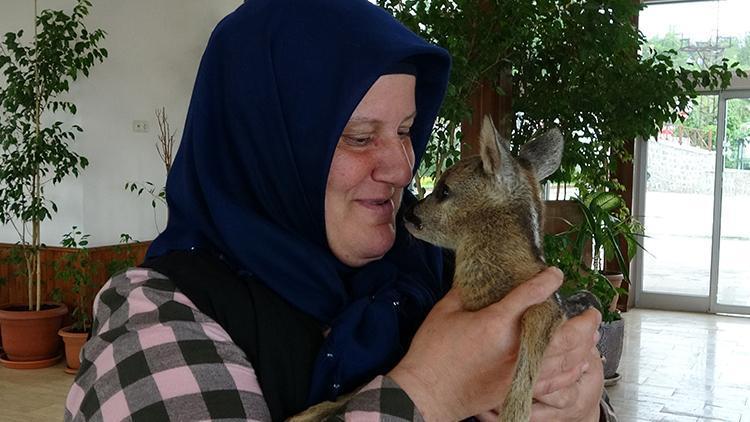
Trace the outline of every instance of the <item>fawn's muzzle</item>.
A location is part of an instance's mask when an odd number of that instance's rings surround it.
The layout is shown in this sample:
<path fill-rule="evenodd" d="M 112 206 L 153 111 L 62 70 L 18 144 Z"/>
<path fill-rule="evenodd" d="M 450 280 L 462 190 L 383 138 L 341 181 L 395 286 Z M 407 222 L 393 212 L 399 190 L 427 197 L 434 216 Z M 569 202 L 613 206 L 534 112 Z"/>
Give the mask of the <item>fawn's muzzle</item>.
<path fill-rule="evenodd" d="M 408 222 L 412 223 L 415 227 L 417 230 L 421 230 L 423 228 L 421 220 L 414 213 L 414 209 L 416 204 L 410 206 L 405 210 L 404 215 L 404 219 Z"/>

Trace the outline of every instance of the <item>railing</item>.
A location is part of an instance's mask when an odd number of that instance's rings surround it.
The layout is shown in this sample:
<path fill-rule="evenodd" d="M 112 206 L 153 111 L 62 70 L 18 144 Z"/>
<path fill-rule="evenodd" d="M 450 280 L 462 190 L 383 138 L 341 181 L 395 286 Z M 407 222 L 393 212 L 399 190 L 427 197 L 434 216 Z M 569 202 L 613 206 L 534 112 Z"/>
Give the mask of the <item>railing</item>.
<path fill-rule="evenodd" d="M 714 150 L 715 140 L 715 132 L 711 129 L 706 130 L 688 127 L 681 125 L 665 124 L 660 132 L 657 141 L 670 141 L 675 142 L 681 145 L 688 145 L 710 151 Z"/>

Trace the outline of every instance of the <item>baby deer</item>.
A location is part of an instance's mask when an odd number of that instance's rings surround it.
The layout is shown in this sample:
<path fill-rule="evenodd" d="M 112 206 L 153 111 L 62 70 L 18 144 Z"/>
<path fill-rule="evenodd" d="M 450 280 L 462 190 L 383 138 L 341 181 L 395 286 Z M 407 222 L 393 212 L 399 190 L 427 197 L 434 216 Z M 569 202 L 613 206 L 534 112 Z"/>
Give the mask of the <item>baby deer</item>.
<path fill-rule="evenodd" d="M 480 133 L 480 155 L 462 159 L 442 175 L 432 193 L 405 212 L 406 228 L 416 237 L 439 246 L 454 250 L 456 254 L 454 285 L 458 286 L 465 310 L 476 310 L 498 301 L 515 287 L 545 269 L 541 234 L 543 206 L 539 190 L 539 181 L 549 176 L 559 167 L 563 149 L 563 139 L 558 129 L 549 130 L 523 145 L 518 158 L 512 157 L 508 145 L 500 139 L 489 117 L 485 117 Z M 500 412 L 500 421 L 516 422 L 529 420 L 532 401 L 532 391 L 545 350 L 555 329 L 567 318 L 596 305 L 598 301 L 589 292 L 582 292 L 563 303 L 557 294 L 540 304 L 530 307 L 522 317 L 519 357 L 512 384 Z"/>

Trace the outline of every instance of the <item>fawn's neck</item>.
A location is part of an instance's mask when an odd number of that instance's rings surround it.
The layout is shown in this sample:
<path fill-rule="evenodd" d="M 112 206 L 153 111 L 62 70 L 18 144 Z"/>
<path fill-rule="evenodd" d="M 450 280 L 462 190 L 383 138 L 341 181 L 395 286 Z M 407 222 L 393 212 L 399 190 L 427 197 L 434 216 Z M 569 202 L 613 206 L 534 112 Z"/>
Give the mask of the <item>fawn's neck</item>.
<path fill-rule="evenodd" d="M 465 241 L 460 243 L 456 251 L 456 267 L 454 283 L 461 288 L 464 305 L 467 309 L 477 309 L 497 301 L 506 295 L 513 288 L 531 278 L 546 267 L 541 255 L 540 248 L 534 235 L 529 236 L 529 232 L 512 224 L 505 224 L 502 230 L 484 230 L 480 233 L 467 234 Z"/>

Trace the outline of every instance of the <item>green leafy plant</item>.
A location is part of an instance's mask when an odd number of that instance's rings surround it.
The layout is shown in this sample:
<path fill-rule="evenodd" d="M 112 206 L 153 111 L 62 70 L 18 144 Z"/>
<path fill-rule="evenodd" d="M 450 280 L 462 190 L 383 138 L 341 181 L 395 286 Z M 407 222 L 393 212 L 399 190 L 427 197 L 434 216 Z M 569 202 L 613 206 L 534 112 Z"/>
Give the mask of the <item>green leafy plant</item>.
<path fill-rule="evenodd" d="M 569 293 L 583 289 L 590 291 L 597 297 L 606 309 L 616 294 L 626 294 L 625 290 L 614 286 L 605 275 L 605 261 L 614 261 L 625 280 L 629 281 L 629 263 L 638 248 L 644 248 L 637 238 L 644 236 L 644 230 L 641 224 L 631 216 L 623 200 L 618 194 L 604 191 L 587 193 L 574 199 L 582 215 L 582 221 L 577 224 L 570 224 L 570 229 L 558 234 L 545 236 L 544 247 L 547 264 L 558 266 L 565 273 L 564 289 Z M 604 321 L 608 322 L 619 319 L 619 314 L 602 308 Z M 628 249 L 622 250 L 622 242 Z M 591 262 L 585 259 L 590 256 Z"/>
<path fill-rule="evenodd" d="M 606 304 L 611 303 L 616 294 L 627 294 L 624 289 L 614 287 L 604 275 L 584 264 L 582 257 L 574 251 L 575 239 L 567 233 L 559 234 L 545 234 L 544 239 L 544 253 L 547 264 L 559 267 L 564 274 L 564 282 L 560 290 L 564 297 L 570 296 L 578 291 L 586 290 L 594 294 L 602 305 L 600 309 L 603 322 L 610 322 L 620 319 L 619 313 L 611 311 Z"/>
<path fill-rule="evenodd" d="M 81 233 L 77 226 L 73 226 L 71 231 L 63 235 L 61 245 L 66 248 L 70 248 L 75 250 L 62 256 L 59 260 L 54 262 L 54 268 L 58 279 L 70 283 L 71 291 L 75 294 L 76 302 L 71 315 L 73 319 L 72 332 L 87 332 L 91 327 L 91 306 L 93 290 L 93 280 L 101 265 L 91 258 L 90 252 L 87 246 L 90 235 Z M 57 300 L 62 300 L 62 291 L 52 291 Z"/>
<path fill-rule="evenodd" d="M 127 233 L 122 233 L 120 236 L 120 243 L 114 247 L 114 253 L 115 257 L 107 262 L 106 267 L 106 272 L 108 278 L 130 267 L 135 266 L 135 255 L 133 249 L 133 245 L 140 242 L 134 239 Z"/>
<path fill-rule="evenodd" d="M 677 63 L 675 50 L 658 51 L 647 47 L 639 54 L 646 37 L 632 24 L 643 5 L 633 0 L 583 1 L 551 0 L 378 0 L 379 4 L 422 37 L 447 49 L 453 57 L 453 68 L 445 100 L 438 120 L 437 129 L 418 172 L 418 183 L 423 176 L 437 176 L 456 156 L 461 142 L 460 123 L 471 115 L 469 99 L 481 84 L 485 83 L 502 93 L 503 81 L 511 80 L 512 109 L 504 125 L 512 127 L 511 144 L 514 152 L 537 131 L 552 126 L 560 127 L 566 142 L 561 168 L 552 178 L 551 182 L 572 183 L 588 190 L 616 190 L 622 187 L 611 175 L 619 160 L 631 160 L 625 144 L 639 137 L 645 139 L 658 132 L 664 122 L 685 119 L 680 113 L 694 102 L 699 88 L 720 89 L 729 85 L 732 75 L 747 76 L 736 64 L 723 61 L 704 69 L 682 67 Z"/>
<path fill-rule="evenodd" d="M 23 253 L 20 247 L 17 245 L 8 250 L 6 254 L 0 258 L 0 262 L 9 266 L 13 271 L 13 275 L 16 277 L 23 277 L 25 274 L 23 267 L 24 260 Z M 4 285 L 8 282 L 8 278 L 0 277 L 0 285 Z"/>
<path fill-rule="evenodd" d="M 38 1 L 34 0 L 35 12 L 34 36 L 30 43 L 23 44 L 23 30 L 6 33 L 0 45 L 0 66 L 5 82 L 0 88 L 0 224 L 12 224 L 19 237 L 19 245 L 23 251 L 25 275 L 28 281 L 28 308 L 39 310 L 41 306 L 40 251 L 42 247 L 40 230 L 42 221 L 51 217 L 58 210 L 57 205 L 45 197 L 45 185 L 58 183 L 69 174 L 77 176 L 88 164 L 88 160 L 70 149 L 70 144 L 83 129 L 75 123 L 69 126 L 59 119 L 65 114 L 74 115 L 77 111 L 75 103 L 59 98 L 80 75 L 88 76 L 91 68 L 97 61 L 102 62 L 107 55 L 107 50 L 98 46 L 106 34 L 100 29 L 89 31 L 84 24 L 84 18 L 88 15 L 91 4 L 88 0 L 77 0 L 71 14 L 58 10 L 47 9 L 36 14 Z M 36 299 L 32 294 L 36 284 Z"/>
<path fill-rule="evenodd" d="M 54 263 L 55 274 L 59 280 L 66 282 L 70 285 L 70 290 L 75 296 L 75 305 L 71 315 L 74 321 L 71 331 L 78 332 L 88 332 L 91 328 L 91 310 L 94 293 L 107 278 L 135 264 L 135 256 L 131 245 L 138 242 L 129 235 L 124 233 L 120 236 L 120 243 L 112 249 L 115 257 L 104 263 L 94 259 L 88 247 L 90 235 L 82 233 L 78 226 L 73 226 L 71 231 L 63 235 L 61 245 L 71 250 Z M 64 294 L 63 289 L 57 288 L 50 293 L 53 300 L 62 302 Z M 101 273 L 102 269 L 106 270 L 106 274 Z"/>
<path fill-rule="evenodd" d="M 586 248 L 591 248 L 592 261 L 591 266 L 596 271 L 604 273 L 605 269 L 605 262 L 614 260 L 625 279 L 629 282 L 629 258 L 633 257 L 638 247 L 643 248 L 637 237 L 644 237 L 644 230 L 642 225 L 632 217 L 621 196 L 612 192 L 593 192 L 574 199 L 583 216 L 582 222 L 571 227 L 569 232 L 575 239 L 573 250 L 575 254 L 582 257 Z M 626 255 L 621 248 L 621 239 L 627 244 Z"/>

